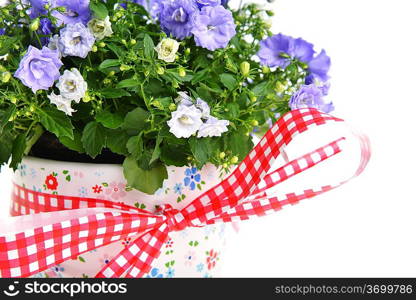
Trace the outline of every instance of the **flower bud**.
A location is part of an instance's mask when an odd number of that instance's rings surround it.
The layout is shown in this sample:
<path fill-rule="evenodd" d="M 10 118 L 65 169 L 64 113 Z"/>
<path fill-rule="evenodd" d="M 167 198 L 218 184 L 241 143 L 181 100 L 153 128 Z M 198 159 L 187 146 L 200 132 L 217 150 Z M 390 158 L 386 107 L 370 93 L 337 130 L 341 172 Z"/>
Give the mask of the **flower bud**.
<path fill-rule="evenodd" d="M 180 77 L 185 77 L 186 76 L 186 72 L 184 68 L 179 68 L 178 73 Z"/>
<path fill-rule="evenodd" d="M 258 126 L 259 124 L 257 120 L 252 120 L 251 123 L 252 126 Z"/>
<path fill-rule="evenodd" d="M 262 71 L 265 75 L 266 74 L 270 73 L 270 68 L 266 66 L 264 66 L 262 67 Z"/>
<path fill-rule="evenodd" d="M 130 40 L 130 45 L 134 45 L 138 43 L 137 42 L 135 39 L 131 39 L 133 40 Z"/>
<path fill-rule="evenodd" d="M 100 42 L 98 45 L 99 47 L 103 48 L 107 45 L 103 42 Z"/>
<path fill-rule="evenodd" d="M 239 160 L 237 156 L 233 156 L 231 159 L 231 163 L 234 164 L 236 164 L 238 161 Z"/>
<path fill-rule="evenodd" d="M 131 69 L 131 67 L 127 65 L 123 64 L 119 67 L 120 69 L 120 71 L 124 72 L 122 71 L 127 71 Z"/>
<path fill-rule="evenodd" d="M 7 72 L 3 72 L 1 75 L 1 81 L 4 83 L 6 83 L 10 81 L 11 77 L 12 76 L 10 72 L 6 71 Z"/>
<path fill-rule="evenodd" d="M 286 87 L 282 82 L 278 81 L 279 82 L 276 82 L 275 90 L 279 93 L 283 93 L 284 92 Z"/>
<path fill-rule="evenodd" d="M 257 101 L 257 97 L 253 95 L 250 96 L 250 101 L 254 103 L 255 102 Z"/>
<path fill-rule="evenodd" d="M 185 51 L 185 55 L 189 55 L 191 53 L 191 49 L 189 48 L 188 47 Z"/>
<path fill-rule="evenodd" d="M 108 74 L 108 76 L 114 76 L 115 75 L 115 71 L 110 71 Z"/>
<path fill-rule="evenodd" d="M 169 105 L 169 110 L 171 111 L 175 111 L 177 107 L 176 104 L 172 103 Z"/>
<path fill-rule="evenodd" d="M 222 167 L 225 169 L 229 168 L 228 167 L 228 163 L 223 163 Z"/>
<path fill-rule="evenodd" d="M 220 158 L 223 159 L 224 159 L 226 155 L 225 152 L 221 152 L 219 155 Z"/>
<path fill-rule="evenodd" d="M 39 29 L 40 25 L 40 20 L 41 19 L 37 18 L 35 19 L 31 22 L 29 26 L 29 30 L 33 32 L 33 31 L 37 31 Z"/>
<path fill-rule="evenodd" d="M 162 75 L 165 73 L 165 69 L 163 67 L 159 66 L 158 66 L 156 70 L 157 74 Z"/>
<path fill-rule="evenodd" d="M 248 77 L 250 73 L 250 63 L 246 61 L 245 61 L 240 64 L 240 69 L 241 73 L 244 77 Z"/>
<path fill-rule="evenodd" d="M 95 45 L 94 44 L 91 50 L 93 53 L 94 51 L 94 53 L 98 51 L 98 47 Z"/>

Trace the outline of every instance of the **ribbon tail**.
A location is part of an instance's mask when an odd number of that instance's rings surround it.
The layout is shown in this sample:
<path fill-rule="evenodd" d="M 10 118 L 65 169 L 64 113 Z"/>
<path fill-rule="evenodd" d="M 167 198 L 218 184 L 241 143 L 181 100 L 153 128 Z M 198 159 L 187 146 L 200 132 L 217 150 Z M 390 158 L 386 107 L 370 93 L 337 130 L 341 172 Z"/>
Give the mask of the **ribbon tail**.
<path fill-rule="evenodd" d="M 75 259 L 81 254 L 126 238 L 153 227 L 156 223 L 161 221 L 160 217 L 151 218 L 114 209 L 98 208 L 45 213 L 14 217 L 1 221 L 0 238 L 0 271 L 1 277 L 28 277 L 45 270 L 55 265 L 71 259 Z M 7 233 L 10 229 L 12 233 Z M 2 233 L 3 229 L 6 233 Z"/>
<path fill-rule="evenodd" d="M 127 272 L 126 278 L 136 278 L 141 277 L 150 271 L 153 261 L 159 257 L 161 252 L 161 248 L 168 238 L 169 229 L 167 223 L 162 223 L 160 226 L 144 234 L 138 238 L 128 247 L 122 251 L 115 257 L 95 276 L 98 278 L 116 278 L 120 277 Z"/>
<path fill-rule="evenodd" d="M 334 185 L 327 185 L 312 189 L 307 189 L 300 193 L 289 193 L 283 196 L 279 197 L 268 195 L 268 189 L 272 188 L 293 176 L 308 169 L 329 158 L 341 152 L 341 150 L 338 144 L 343 138 L 337 140 L 331 143 L 292 161 L 277 170 L 270 175 L 265 176 L 265 179 L 260 183 L 258 188 L 253 192 L 256 194 L 247 197 L 245 201 L 224 213 L 208 221 L 207 224 L 211 224 L 219 222 L 232 222 L 242 220 L 246 220 L 253 216 L 263 216 L 275 211 L 279 210 L 284 206 L 290 204 L 295 204 L 302 200 L 309 199 L 334 189 L 346 183 L 350 180 L 360 175 L 368 163 L 371 155 L 369 139 L 364 135 L 356 135 L 360 142 L 361 154 L 361 159 L 356 172 L 348 179 Z M 289 173 L 287 170 L 291 170 Z"/>

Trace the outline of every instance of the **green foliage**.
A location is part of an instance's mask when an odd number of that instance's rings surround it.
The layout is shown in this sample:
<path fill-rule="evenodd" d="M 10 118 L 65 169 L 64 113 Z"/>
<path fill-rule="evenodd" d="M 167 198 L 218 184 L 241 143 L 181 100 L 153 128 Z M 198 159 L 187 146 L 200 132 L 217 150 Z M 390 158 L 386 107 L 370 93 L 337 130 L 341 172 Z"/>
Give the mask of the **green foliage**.
<path fill-rule="evenodd" d="M 94 158 L 99 155 L 106 144 L 106 135 L 105 128 L 98 122 L 93 121 L 87 124 L 83 132 L 81 140 L 86 153 Z"/>
<path fill-rule="evenodd" d="M 137 162 L 133 157 L 129 156 L 125 160 L 123 164 L 124 174 L 127 180 L 128 185 L 141 191 L 148 194 L 154 194 L 162 185 L 164 180 L 168 178 L 167 170 L 165 165 L 158 163 L 153 166 L 149 169 L 142 169 Z"/>
<path fill-rule="evenodd" d="M 123 167 L 129 186 L 150 194 L 156 191 L 167 177 L 166 165 L 181 166 L 193 165 L 199 167 L 209 163 L 226 169 L 244 158 L 253 146 L 250 134 L 256 126 L 260 133 L 268 127 L 267 122 L 288 111 L 288 101 L 295 88 L 304 82 L 307 67 L 295 60 L 284 70 L 279 68 L 272 70 L 262 67 L 254 57 L 259 48 L 259 41 L 271 34 L 264 10 L 254 4 L 245 5 L 233 12 L 237 34 L 226 48 L 212 52 L 197 46 L 192 38 L 182 40 L 174 62 L 166 62 L 159 59 L 154 47 L 167 36 L 156 22 L 149 22 L 150 17 L 143 7 L 131 2 L 127 3 L 127 9 L 114 9 L 115 0 L 90 0 L 90 7 L 95 17 L 103 19 L 109 16 L 114 34 L 96 43 L 86 59 L 74 57 L 64 57 L 61 73 L 66 69 L 77 68 L 88 83 L 88 93 L 79 104 L 73 104 L 74 112 L 72 116 L 67 116 L 51 103 L 47 96 L 53 91 L 58 92 L 56 87 L 34 93 L 17 79 L 12 76 L 6 80 L 0 80 L 0 166 L 12 159 L 11 167 L 16 168 L 23 155 L 28 152 L 38 136 L 35 131 L 38 126 L 55 134 L 62 144 L 74 151 L 87 154 L 94 158 L 106 147 L 112 152 L 126 157 Z M 213 117 L 229 121 L 228 131 L 220 137 L 210 138 L 176 138 L 169 130 L 167 123 L 177 105 L 174 101 L 180 91 L 188 92 L 193 98 L 200 98 L 208 102 Z M 14 74 L 29 45 L 37 47 L 39 38 L 46 37 L 29 30 L 30 19 L 25 10 L 18 10 L 14 0 L 8 6 L 0 10 L 0 28 L 7 28 L 7 34 L 0 36 L 0 55 L 8 54 L 7 60 L 0 60 L 0 75 L 7 73 Z M 57 34 L 59 29 L 49 9 L 47 15 L 55 24 Z"/>

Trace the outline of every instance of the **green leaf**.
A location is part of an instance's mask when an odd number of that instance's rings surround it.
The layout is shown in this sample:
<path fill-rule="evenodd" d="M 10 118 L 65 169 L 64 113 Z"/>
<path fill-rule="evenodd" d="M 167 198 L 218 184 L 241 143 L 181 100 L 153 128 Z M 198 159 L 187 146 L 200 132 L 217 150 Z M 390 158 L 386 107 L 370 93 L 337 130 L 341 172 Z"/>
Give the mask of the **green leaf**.
<path fill-rule="evenodd" d="M 143 142 L 141 134 L 137 135 L 139 136 L 134 136 L 129 139 L 127 143 L 127 147 L 128 151 L 131 155 L 133 157 L 137 160 L 140 158 L 143 152 L 144 146 L 143 147 Z"/>
<path fill-rule="evenodd" d="M 63 145 L 71 150 L 75 151 L 79 153 L 85 153 L 85 150 L 82 143 L 81 138 L 82 136 L 80 132 L 76 131 L 75 130 L 73 139 L 72 139 L 68 137 L 60 137 L 59 139 L 60 141 Z"/>
<path fill-rule="evenodd" d="M 226 144 L 226 149 L 230 150 L 232 153 L 232 155 L 238 156 L 240 160 L 246 157 L 253 146 L 253 143 L 250 136 L 247 136 L 244 131 L 245 130 L 238 130 L 240 131 L 235 131 L 230 133 L 226 138 L 225 140 Z"/>
<path fill-rule="evenodd" d="M 264 81 L 257 85 L 252 89 L 252 92 L 257 96 L 262 96 L 266 94 L 268 89 L 268 85 L 269 83 L 268 81 Z"/>
<path fill-rule="evenodd" d="M 99 65 L 99 69 L 101 70 L 112 67 L 116 67 L 121 65 L 120 61 L 117 59 L 106 59 Z"/>
<path fill-rule="evenodd" d="M 111 43 L 109 43 L 108 45 L 107 43 L 107 46 L 118 58 L 122 58 L 125 54 L 124 50 L 116 45 Z M 118 63 L 117 67 L 119 65 Z"/>
<path fill-rule="evenodd" d="M 128 92 L 122 89 L 108 88 L 107 88 L 100 91 L 102 97 L 111 99 L 125 97 L 125 96 L 129 96 L 132 95 Z"/>
<path fill-rule="evenodd" d="M 154 54 L 154 48 L 155 46 L 153 41 L 151 37 L 147 34 L 145 34 L 143 44 L 144 42 L 144 53 L 146 58 L 149 59 L 153 58 Z"/>
<path fill-rule="evenodd" d="M 237 81 L 234 76 L 230 74 L 225 73 L 220 75 L 220 79 L 221 81 L 227 89 L 232 90 L 236 87 L 237 83 Z"/>
<path fill-rule="evenodd" d="M 113 130 L 109 129 L 107 130 L 106 139 L 106 146 L 114 153 L 120 154 L 125 156 L 128 155 L 128 151 L 126 145 L 130 137 L 124 130 L 118 129 Z"/>
<path fill-rule="evenodd" d="M 3 134 L 0 134 L 0 167 L 8 162 L 11 155 L 12 154 L 13 138 L 9 132 L 3 132 Z"/>
<path fill-rule="evenodd" d="M 12 148 L 12 160 L 10 164 L 10 167 L 14 170 L 16 170 L 23 157 L 25 149 L 26 149 L 26 135 L 24 134 L 19 134 L 15 140 L 14 140 Z"/>
<path fill-rule="evenodd" d="M 193 137 L 188 140 L 190 141 L 189 142 L 190 148 L 194 156 L 197 160 L 198 161 L 198 165 L 201 166 L 205 164 L 209 161 L 210 155 L 212 152 L 211 138 L 199 138 Z"/>
<path fill-rule="evenodd" d="M 127 180 L 128 185 L 144 193 L 152 195 L 163 185 L 163 181 L 168 178 L 167 168 L 162 164 L 158 164 L 149 170 L 144 170 L 139 167 L 137 160 L 130 156 L 125 159 L 123 165 L 124 175 Z"/>
<path fill-rule="evenodd" d="M 154 150 L 152 154 L 151 161 L 150 159 L 149 165 L 156 161 L 158 159 L 159 159 L 161 152 L 160 145 L 163 139 L 163 138 L 160 137 L 162 136 L 158 136 L 156 142 L 156 144 Z"/>
<path fill-rule="evenodd" d="M 128 113 L 125 118 L 122 127 L 124 129 L 130 134 L 128 135 L 137 135 L 145 128 L 146 122 L 150 114 L 150 113 L 139 107 L 134 110 Z"/>
<path fill-rule="evenodd" d="M 38 110 L 41 124 L 45 127 L 45 129 L 55 134 L 59 138 L 64 137 L 68 137 L 72 139 L 74 138 L 73 130 L 74 128 L 70 120 L 66 114 L 54 108 L 43 108 Z"/>
<path fill-rule="evenodd" d="M 6 126 L 9 121 L 9 120 L 13 115 L 16 110 L 16 106 L 15 105 L 11 105 L 5 112 L 1 111 L 0 112 L 0 133 L 1 135 L 3 131 L 5 126 Z"/>
<path fill-rule="evenodd" d="M 98 3 L 90 2 L 90 8 L 93 12 L 95 16 L 96 17 L 100 19 L 105 19 L 108 15 L 109 14 L 108 11 L 106 7 L 103 3 Z"/>
<path fill-rule="evenodd" d="M 102 111 L 96 114 L 96 121 L 100 123 L 105 127 L 111 129 L 116 129 L 120 127 L 123 123 L 124 119 L 121 115 L 112 113 L 108 111 Z"/>
<path fill-rule="evenodd" d="M 10 51 L 18 42 L 20 38 L 16 37 L 11 37 L 7 35 L 1 35 L 0 38 L 0 56 L 6 55 L 6 54 L 10 52 Z"/>
<path fill-rule="evenodd" d="M 106 144 L 106 135 L 105 128 L 98 122 L 93 121 L 88 123 L 83 132 L 81 139 L 86 153 L 94 158 L 102 152 L 102 150 Z"/>
<path fill-rule="evenodd" d="M 126 88 L 137 87 L 139 84 L 138 80 L 134 78 L 129 78 L 131 79 L 126 79 L 119 82 L 116 86 L 118 88 Z"/>
<path fill-rule="evenodd" d="M 188 148 L 182 145 L 173 145 L 169 143 L 164 143 L 162 147 L 161 148 L 161 153 L 160 158 L 162 162 L 169 166 L 174 166 L 181 167 L 187 165 L 188 162 L 187 157 L 190 153 Z"/>

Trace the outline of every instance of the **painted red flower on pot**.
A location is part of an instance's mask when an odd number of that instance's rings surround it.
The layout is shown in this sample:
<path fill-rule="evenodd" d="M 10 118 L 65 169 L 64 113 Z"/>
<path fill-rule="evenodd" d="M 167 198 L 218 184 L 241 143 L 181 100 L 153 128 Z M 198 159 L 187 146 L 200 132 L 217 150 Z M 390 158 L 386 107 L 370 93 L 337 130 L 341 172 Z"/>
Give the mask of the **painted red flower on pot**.
<path fill-rule="evenodd" d="M 58 181 L 55 175 L 53 174 L 51 174 L 46 177 L 45 182 L 46 188 L 50 190 L 57 190 L 58 185 Z"/>
<path fill-rule="evenodd" d="M 215 252 L 212 248 L 207 254 L 208 256 L 206 260 L 209 271 L 210 270 L 216 266 L 216 262 L 219 260 L 218 253 L 219 252 Z"/>
<path fill-rule="evenodd" d="M 96 186 L 92 187 L 94 193 L 98 194 L 102 192 L 103 192 L 103 190 L 102 186 L 98 185 L 94 185 Z"/>

